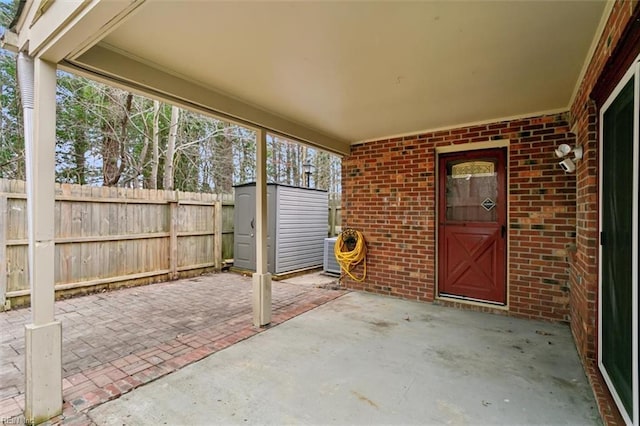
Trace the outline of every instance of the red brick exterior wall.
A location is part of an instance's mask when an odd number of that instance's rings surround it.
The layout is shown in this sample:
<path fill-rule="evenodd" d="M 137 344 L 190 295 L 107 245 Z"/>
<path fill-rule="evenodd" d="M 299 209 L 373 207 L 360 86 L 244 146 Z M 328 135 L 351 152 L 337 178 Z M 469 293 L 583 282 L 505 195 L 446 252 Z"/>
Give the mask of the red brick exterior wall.
<path fill-rule="evenodd" d="M 638 7 L 638 1 L 618 1 L 614 6 L 575 99 L 571 107 L 572 127 L 577 136 L 577 142 L 585 148 L 585 159 L 577 166 L 577 251 L 571 277 L 572 290 L 571 295 L 571 306 L 572 330 L 581 356 L 594 359 L 596 351 L 597 322 L 598 260 L 599 241 L 598 236 L 599 223 L 598 188 L 599 120 L 597 108 L 590 95 L 603 70 L 606 63 L 619 40 L 633 13 L 634 8 Z"/>
<path fill-rule="evenodd" d="M 577 137 L 577 143 L 585 149 L 585 159 L 578 164 L 576 175 L 577 179 L 576 252 L 573 257 L 570 281 L 571 328 L 577 348 L 595 392 L 600 412 L 605 424 L 623 424 L 622 419 L 604 383 L 597 366 L 597 345 L 599 237 L 598 171 L 599 139 L 599 112 L 591 96 L 593 89 L 602 77 L 605 67 L 619 43 L 625 28 L 631 24 L 631 17 L 639 6 L 638 1 L 623 0 L 615 3 L 571 108 L 571 126 Z"/>
<path fill-rule="evenodd" d="M 350 288 L 423 301 L 434 301 L 436 282 L 436 147 L 503 139 L 509 139 L 509 226 L 508 313 L 522 317 L 565 321 L 569 319 L 569 276 L 568 247 L 575 244 L 575 174 L 564 174 L 553 151 L 559 143 L 575 144 L 565 114 L 559 114 L 507 121 L 372 142 L 353 146 L 350 157 L 343 159 L 343 227 L 353 227 L 363 232 L 368 246 L 367 277 L 363 284 L 349 280 L 345 283 Z"/>

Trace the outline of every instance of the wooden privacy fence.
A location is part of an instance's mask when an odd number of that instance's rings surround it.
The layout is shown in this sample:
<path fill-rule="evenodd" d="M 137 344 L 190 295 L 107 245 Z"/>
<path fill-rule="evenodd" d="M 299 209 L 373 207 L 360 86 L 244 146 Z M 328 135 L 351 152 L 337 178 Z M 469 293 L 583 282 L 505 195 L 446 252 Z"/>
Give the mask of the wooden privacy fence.
<path fill-rule="evenodd" d="M 212 268 L 221 269 L 222 260 L 233 256 L 233 196 L 172 191 L 83 186 L 56 183 L 55 222 L 55 289 L 71 291 L 115 283 L 159 281 L 197 273 Z M 25 182 L 0 179 L 0 311 L 9 299 L 25 299 L 30 293 L 28 278 L 28 251 Z"/>

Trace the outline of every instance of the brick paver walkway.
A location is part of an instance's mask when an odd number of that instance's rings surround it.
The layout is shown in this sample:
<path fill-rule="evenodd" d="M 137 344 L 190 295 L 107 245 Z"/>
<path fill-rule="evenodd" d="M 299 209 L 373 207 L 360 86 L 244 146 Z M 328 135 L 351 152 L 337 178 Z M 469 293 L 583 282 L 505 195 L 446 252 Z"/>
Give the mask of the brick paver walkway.
<path fill-rule="evenodd" d="M 261 331 L 252 326 L 251 299 L 251 278 L 230 273 L 220 273 L 172 282 L 115 291 L 56 302 L 56 318 L 63 323 L 63 386 L 64 414 L 51 423 L 88 424 L 88 419 L 82 412 L 192 363 Z M 15 423 L 21 420 L 24 403 L 24 325 L 30 322 L 30 308 L 0 313 L 0 423 Z M 276 325 L 338 297 L 345 292 L 279 282 L 274 282 L 272 291 L 273 309 L 272 325 Z"/>

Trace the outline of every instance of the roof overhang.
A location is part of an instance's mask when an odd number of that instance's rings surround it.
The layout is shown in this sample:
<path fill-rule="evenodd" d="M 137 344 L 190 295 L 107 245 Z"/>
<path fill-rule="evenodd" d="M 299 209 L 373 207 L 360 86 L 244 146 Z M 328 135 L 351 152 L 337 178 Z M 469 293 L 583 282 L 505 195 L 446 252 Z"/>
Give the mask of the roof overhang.
<path fill-rule="evenodd" d="M 243 125 L 258 127 L 339 154 L 347 154 L 352 143 L 397 135 L 548 112 L 567 110 L 596 36 L 612 5 L 603 1 L 435 2 L 224 2 L 139 0 L 121 1 L 99 0 L 27 1 L 12 33 L 5 35 L 5 42 L 71 71 Z"/>

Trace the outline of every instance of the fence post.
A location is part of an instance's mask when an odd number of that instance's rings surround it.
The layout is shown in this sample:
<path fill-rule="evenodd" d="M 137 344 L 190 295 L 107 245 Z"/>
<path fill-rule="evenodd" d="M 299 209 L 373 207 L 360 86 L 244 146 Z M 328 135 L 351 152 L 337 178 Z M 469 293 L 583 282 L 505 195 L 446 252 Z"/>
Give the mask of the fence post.
<path fill-rule="evenodd" d="M 169 258 L 170 279 L 177 279 L 178 275 L 178 237 L 177 233 L 178 217 L 178 204 L 177 191 L 174 200 L 169 202 L 170 214 L 170 223 L 169 227 L 170 239 Z"/>
<path fill-rule="evenodd" d="M 7 248 L 8 216 L 8 198 L 5 194 L 0 197 L 0 311 L 4 310 L 6 305 L 7 279 Z"/>
<path fill-rule="evenodd" d="M 214 247 L 213 251 L 214 259 L 214 266 L 217 272 L 222 269 L 222 235 L 223 231 L 222 226 L 222 196 L 218 193 L 214 206 L 214 213 L 213 217 L 214 223 Z"/>

